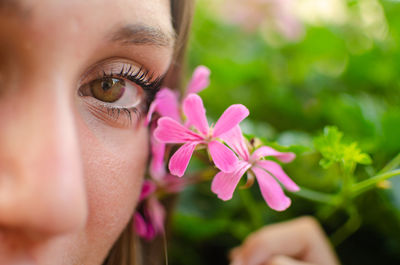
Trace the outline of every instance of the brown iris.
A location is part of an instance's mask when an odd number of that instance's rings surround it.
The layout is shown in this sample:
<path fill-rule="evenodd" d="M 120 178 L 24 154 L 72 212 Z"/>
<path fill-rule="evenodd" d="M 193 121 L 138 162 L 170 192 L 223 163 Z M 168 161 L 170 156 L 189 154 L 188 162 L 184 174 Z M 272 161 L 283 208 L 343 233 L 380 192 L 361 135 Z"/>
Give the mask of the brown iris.
<path fill-rule="evenodd" d="M 109 102 L 111 103 L 116 101 L 121 98 L 125 90 L 125 84 L 124 80 L 119 79 L 110 77 L 105 77 L 107 78 L 98 79 L 93 81 L 89 83 L 90 90 L 94 97 L 99 100 L 105 102 Z"/>

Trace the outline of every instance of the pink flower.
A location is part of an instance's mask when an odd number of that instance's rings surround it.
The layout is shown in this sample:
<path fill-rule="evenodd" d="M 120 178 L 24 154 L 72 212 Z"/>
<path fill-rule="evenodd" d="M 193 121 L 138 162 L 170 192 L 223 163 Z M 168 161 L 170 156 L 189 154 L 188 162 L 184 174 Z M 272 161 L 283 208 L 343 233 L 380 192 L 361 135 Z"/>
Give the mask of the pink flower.
<path fill-rule="evenodd" d="M 239 126 L 237 126 L 233 129 L 220 137 L 238 154 L 240 160 L 235 164 L 235 169 L 231 172 L 220 172 L 214 177 L 211 188 L 213 192 L 217 194 L 220 199 L 225 200 L 231 199 L 234 191 L 242 176 L 247 172 L 251 178 L 254 174 L 257 180 L 263 197 L 268 205 L 273 209 L 278 211 L 282 211 L 288 208 L 292 201 L 284 194 L 283 190 L 276 180 L 282 183 L 288 191 L 298 191 L 299 187 L 288 177 L 279 164 L 273 161 L 262 159 L 265 157 L 272 156 L 285 163 L 292 161 L 295 157 L 295 154 L 289 152 L 285 153 L 279 152 L 270 147 L 266 146 L 260 147 L 250 154 Z"/>
<path fill-rule="evenodd" d="M 183 144 L 170 159 L 169 168 L 172 175 L 183 176 L 193 152 L 198 144 L 202 144 L 206 145 L 216 167 L 225 172 L 229 172 L 235 169 L 237 158 L 233 152 L 226 146 L 219 141 L 219 137 L 236 126 L 245 118 L 249 115 L 249 111 L 245 106 L 238 104 L 230 106 L 221 116 L 214 127 L 209 127 L 205 113 L 206 111 L 203 105 L 202 99 L 197 94 L 191 94 L 183 101 L 183 111 L 187 118 L 187 127 L 193 126 L 196 130 L 191 130 L 173 119 L 166 117 L 158 119 L 158 126 L 153 135 L 160 141 L 166 143 Z"/>
<path fill-rule="evenodd" d="M 139 198 L 138 207 L 140 211 L 136 211 L 133 217 L 133 223 L 134 231 L 141 237 L 147 240 L 152 240 L 156 235 L 164 233 L 164 224 L 166 215 L 165 210 L 158 198 L 161 195 L 178 193 L 184 189 L 189 183 L 184 179 L 178 178 L 169 174 L 165 174 L 162 179 L 154 181 L 152 180 L 145 180 L 143 183 L 141 193 Z"/>
<path fill-rule="evenodd" d="M 133 217 L 133 224 L 135 232 L 141 237 L 147 240 L 152 240 L 155 236 L 164 232 L 165 209 L 162 205 L 158 200 L 154 194 L 157 188 L 155 184 L 149 180 L 145 180 L 143 184 L 141 194 L 138 202 L 143 204 L 142 209 L 143 214 L 136 211 Z"/>
<path fill-rule="evenodd" d="M 172 91 L 171 89 L 167 88 L 162 88 L 156 95 L 155 100 L 151 103 L 146 119 L 147 124 L 151 121 L 152 115 L 156 112 L 164 117 L 170 117 L 177 121 L 181 120 L 180 116 L 180 112 L 179 95 L 176 91 Z M 191 79 L 186 89 L 186 95 L 193 93 L 197 93 L 201 91 L 209 85 L 209 81 L 210 71 L 207 67 L 203 66 L 198 66 L 194 71 Z"/>
<path fill-rule="evenodd" d="M 157 94 L 155 99 L 150 106 L 146 120 L 147 125 L 151 120 L 155 111 L 162 117 L 169 117 L 177 121 L 181 122 L 179 95 L 176 91 L 173 91 L 168 88 L 162 88 Z M 166 174 L 164 165 L 165 143 L 160 142 L 155 138 L 153 133 L 156 126 L 151 126 L 151 148 L 152 158 L 150 164 L 150 175 L 154 178 L 159 180 Z M 198 93 L 209 85 L 209 80 L 210 70 L 204 66 L 198 66 L 194 72 L 187 88 L 186 93 Z"/>

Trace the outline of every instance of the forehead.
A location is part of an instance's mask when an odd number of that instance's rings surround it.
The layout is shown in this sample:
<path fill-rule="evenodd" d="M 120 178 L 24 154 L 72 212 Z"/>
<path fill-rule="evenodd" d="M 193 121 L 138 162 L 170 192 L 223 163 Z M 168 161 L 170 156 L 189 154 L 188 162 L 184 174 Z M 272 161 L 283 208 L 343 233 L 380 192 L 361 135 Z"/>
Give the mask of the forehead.
<path fill-rule="evenodd" d="M 33 29 L 46 27 L 49 31 L 52 28 L 59 28 L 66 25 L 71 30 L 76 30 L 83 29 L 88 26 L 100 28 L 98 27 L 122 26 L 125 24 L 139 23 L 159 28 L 168 33 L 173 33 L 170 14 L 170 5 L 169 0 L 72 0 L 0 0 L 0 12 L 4 15 L 17 18 L 26 23 L 26 26 Z"/>

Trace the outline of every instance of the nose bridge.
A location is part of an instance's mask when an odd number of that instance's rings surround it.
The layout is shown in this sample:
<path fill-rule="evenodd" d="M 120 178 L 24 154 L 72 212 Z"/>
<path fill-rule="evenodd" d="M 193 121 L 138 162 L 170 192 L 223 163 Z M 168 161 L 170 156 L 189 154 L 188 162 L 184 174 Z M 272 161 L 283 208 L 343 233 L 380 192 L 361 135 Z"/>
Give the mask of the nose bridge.
<path fill-rule="evenodd" d="M 46 233 L 59 233 L 82 227 L 86 222 L 87 209 L 82 166 L 76 128 L 70 87 L 61 79 L 29 80 L 18 92 L 10 101 L 5 103 L 7 110 L 0 119 L 2 123 L 0 138 L 1 149 L 0 154 L 0 226 Z"/>

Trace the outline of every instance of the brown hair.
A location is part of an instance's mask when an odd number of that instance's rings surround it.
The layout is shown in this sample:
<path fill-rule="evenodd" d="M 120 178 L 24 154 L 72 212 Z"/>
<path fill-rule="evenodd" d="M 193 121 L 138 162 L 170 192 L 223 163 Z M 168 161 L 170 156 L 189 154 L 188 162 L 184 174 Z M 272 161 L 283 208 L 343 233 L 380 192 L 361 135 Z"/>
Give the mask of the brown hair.
<path fill-rule="evenodd" d="M 183 73 L 185 52 L 189 36 L 189 32 L 193 15 L 194 4 L 194 0 L 170 0 L 172 22 L 176 35 L 176 40 L 174 54 L 174 58 L 165 78 L 164 85 L 165 85 L 171 88 L 180 89 L 180 85 L 182 73 Z M 160 246 L 160 240 L 158 239 L 153 246 L 146 246 L 146 257 L 152 257 L 151 261 L 142 259 L 142 253 L 144 250 L 138 239 L 132 230 L 132 222 L 129 223 L 112 248 L 103 265 L 127 265 L 160 264 L 163 252 Z M 158 251 L 153 255 L 147 253 Z"/>

